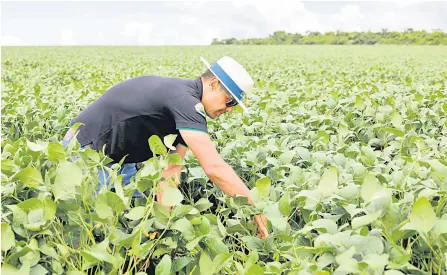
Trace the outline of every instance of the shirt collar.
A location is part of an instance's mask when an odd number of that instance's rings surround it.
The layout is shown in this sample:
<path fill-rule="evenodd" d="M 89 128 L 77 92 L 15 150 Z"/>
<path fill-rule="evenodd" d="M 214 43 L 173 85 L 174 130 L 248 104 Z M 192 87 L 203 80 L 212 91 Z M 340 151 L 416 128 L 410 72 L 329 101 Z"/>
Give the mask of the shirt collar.
<path fill-rule="evenodd" d="M 197 90 L 199 98 L 201 101 L 203 94 L 203 85 L 201 79 L 201 77 L 198 77 L 198 78 L 194 80 L 194 82 L 196 85 Z"/>

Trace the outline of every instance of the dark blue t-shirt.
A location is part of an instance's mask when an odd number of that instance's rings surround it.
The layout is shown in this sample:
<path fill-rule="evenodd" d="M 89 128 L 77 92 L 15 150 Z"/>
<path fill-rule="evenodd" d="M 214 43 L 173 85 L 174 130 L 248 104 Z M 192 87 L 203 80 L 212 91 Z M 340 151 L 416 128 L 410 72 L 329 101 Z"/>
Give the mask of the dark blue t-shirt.
<path fill-rule="evenodd" d="M 77 138 L 81 146 L 90 145 L 92 149 L 101 150 L 105 144 L 105 153 L 117 163 L 127 155 L 124 163 L 141 162 L 153 157 L 148 142 L 149 136 L 156 135 L 163 139 L 164 135 L 177 134 L 177 139 L 173 145 L 180 143 L 186 145 L 180 135 L 179 129 L 193 129 L 207 133 L 207 123 L 204 113 L 200 111 L 203 88 L 200 77 L 194 80 L 156 76 L 139 76 L 120 83 L 110 88 L 76 117 L 72 120 L 73 124 L 79 122 L 85 124 L 80 127 Z"/>

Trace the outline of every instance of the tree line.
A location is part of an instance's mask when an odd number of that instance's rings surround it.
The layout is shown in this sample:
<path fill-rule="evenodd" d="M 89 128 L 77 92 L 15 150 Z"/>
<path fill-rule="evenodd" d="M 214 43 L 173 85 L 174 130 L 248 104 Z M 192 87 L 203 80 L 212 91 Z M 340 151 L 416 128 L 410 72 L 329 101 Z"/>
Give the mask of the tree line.
<path fill-rule="evenodd" d="M 315 44 L 323 44 L 342 45 L 365 44 L 369 45 L 380 44 L 403 44 L 426 45 L 447 45 L 447 34 L 440 29 L 436 29 L 431 32 L 424 30 L 415 30 L 409 28 L 402 32 L 390 31 L 383 29 L 379 32 L 341 32 L 343 31 L 319 33 L 321 32 L 308 32 L 304 35 L 299 33 L 288 33 L 284 31 L 277 31 L 265 38 L 252 38 L 239 40 L 235 38 L 229 38 L 220 40 L 216 38 L 212 40 L 212 45 L 227 45 L 231 44 L 242 45 L 281 45 L 300 44 L 304 45 Z"/>

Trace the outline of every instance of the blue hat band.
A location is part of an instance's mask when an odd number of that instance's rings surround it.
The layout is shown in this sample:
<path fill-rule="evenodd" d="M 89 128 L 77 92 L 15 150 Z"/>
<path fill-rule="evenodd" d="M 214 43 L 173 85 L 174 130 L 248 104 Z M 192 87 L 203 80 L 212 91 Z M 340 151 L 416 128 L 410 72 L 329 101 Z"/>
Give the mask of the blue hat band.
<path fill-rule="evenodd" d="M 243 94 L 243 90 L 240 89 L 240 88 L 231 78 L 221 67 L 218 63 L 215 63 L 210 66 L 210 68 L 213 72 L 225 85 L 237 98 L 237 99 L 242 100 Z"/>

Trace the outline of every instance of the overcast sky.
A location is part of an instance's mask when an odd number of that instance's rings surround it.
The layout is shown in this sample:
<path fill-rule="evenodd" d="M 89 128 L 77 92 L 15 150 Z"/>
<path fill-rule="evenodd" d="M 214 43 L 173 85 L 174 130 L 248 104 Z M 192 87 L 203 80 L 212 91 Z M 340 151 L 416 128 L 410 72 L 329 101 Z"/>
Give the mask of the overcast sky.
<path fill-rule="evenodd" d="M 198 1 L 116 2 L 43 2 L 1 1 L 1 45 L 206 45 L 210 44 L 213 38 L 242 38 L 265 37 L 277 30 L 305 33 L 307 31 L 379 31 L 383 28 L 390 30 L 402 31 L 407 28 L 431 31 L 436 28 L 447 32 L 447 2 L 408 1 L 390 2 L 356 2 L 352 1 L 336 2 L 302 2 L 290 0 L 244 0 L 240 1 Z"/>

